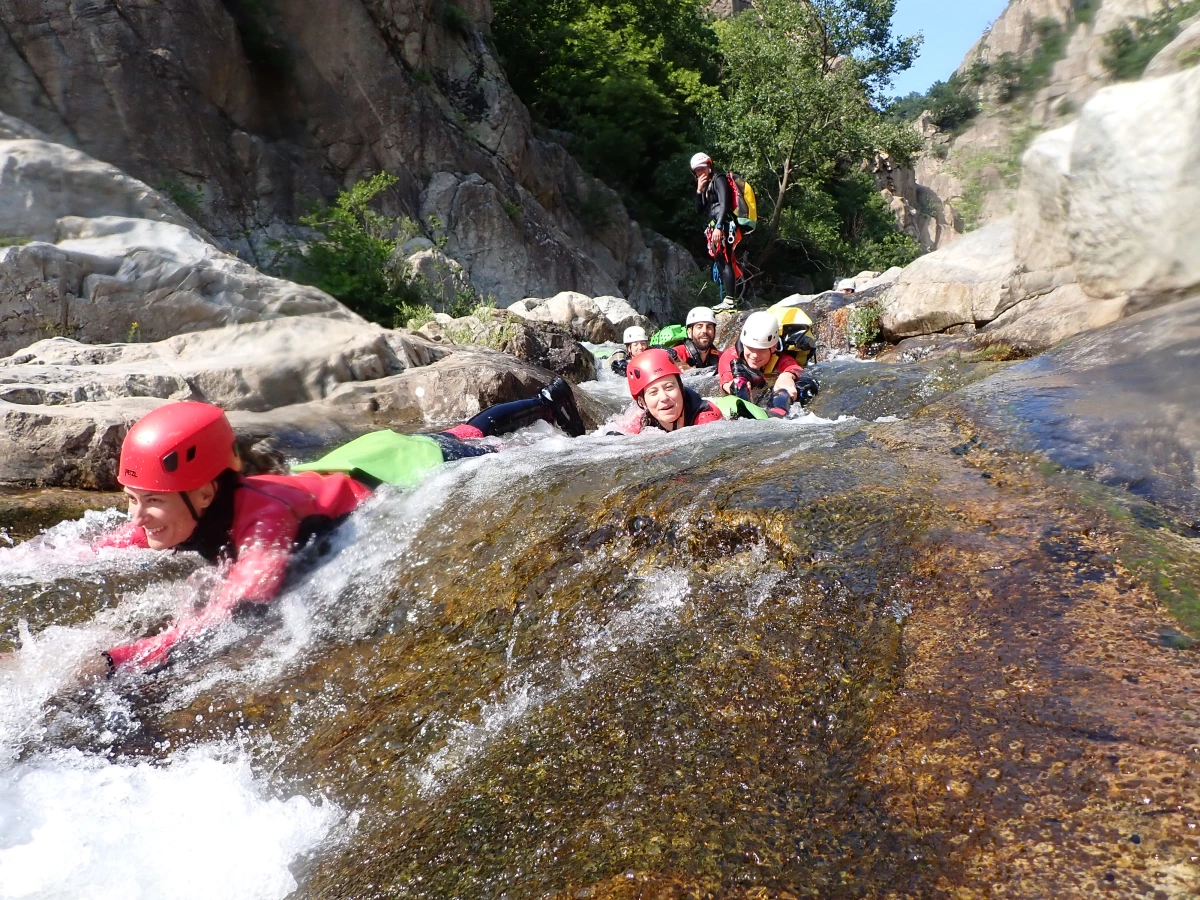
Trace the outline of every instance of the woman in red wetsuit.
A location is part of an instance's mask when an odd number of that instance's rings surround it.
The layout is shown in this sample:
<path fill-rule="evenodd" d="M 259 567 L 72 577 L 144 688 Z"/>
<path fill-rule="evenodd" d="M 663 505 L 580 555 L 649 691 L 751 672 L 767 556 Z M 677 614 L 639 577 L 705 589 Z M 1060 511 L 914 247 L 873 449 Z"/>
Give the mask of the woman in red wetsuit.
<path fill-rule="evenodd" d="M 685 427 L 712 423 L 723 419 L 720 410 L 693 390 L 683 385 L 680 368 L 670 359 L 668 351 L 661 349 L 650 349 L 634 357 L 628 364 L 627 379 L 631 396 L 644 413 L 629 429 L 627 433 L 638 434 L 645 428 L 655 428 L 670 432 Z"/>
<path fill-rule="evenodd" d="M 576 437 L 584 431 L 569 385 L 559 378 L 536 397 L 494 406 L 452 430 L 438 435 L 403 435 L 388 431 L 368 434 L 295 474 L 243 476 L 231 425 L 220 407 L 186 401 L 164 405 L 136 422 L 122 444 L 118 476 L 128 502 L 130 522 L 95 542 L 94 548 L 135 548 L 187 550 L 197 552 L 210 562 L 229 562 L 229 569 L 204 606 L 156 635 L 107 650 L 86 676 L 121 670 L 146 671 L 166 662 L 173 646 L 230 617 L 240 605 L 268 603 L 279 593 L 294 550 L 342 521 L 382 483 L 410 484 L 442 462 L 492 452 L 494 448 L 469 444 L 463 440 L 507 433 L 541 419 L 552 421 Z"/>

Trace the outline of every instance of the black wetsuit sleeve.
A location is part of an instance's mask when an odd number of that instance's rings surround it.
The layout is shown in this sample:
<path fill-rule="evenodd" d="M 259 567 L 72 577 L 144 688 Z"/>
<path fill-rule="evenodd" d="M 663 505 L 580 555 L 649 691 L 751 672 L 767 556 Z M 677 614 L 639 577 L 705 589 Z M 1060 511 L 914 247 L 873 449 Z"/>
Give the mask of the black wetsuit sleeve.
<path fill-rule="evenodd" d="M 716 196 L 716 200 L 711 217 L 720 227 L 724 227 L 729 217 L 733 212 L 733 193 L 725 173 L 718 173 L 714 178 L 712 189 Z"/>

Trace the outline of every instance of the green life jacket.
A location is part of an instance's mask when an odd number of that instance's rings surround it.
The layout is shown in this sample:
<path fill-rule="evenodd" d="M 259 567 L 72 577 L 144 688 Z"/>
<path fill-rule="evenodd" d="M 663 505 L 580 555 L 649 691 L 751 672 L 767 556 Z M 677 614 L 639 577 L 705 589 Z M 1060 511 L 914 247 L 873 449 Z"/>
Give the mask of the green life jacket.
<path fill-rule="evenodd" d="M 314 462 L 292 467 L 294 472 L 344 473 L 354 477 L 356 472 L 364 474 L 377 483 L 381 482 L 402 487 L 411 487 L 418 483 L 424 475 L 444 462 L 444 456 L 441 447 L 432 437 L 425 435 L 407 435 L 387 430 L 364 435 L 334 450 Z"/>
<path fill-rule="evenodd" d="M 724 416 L 728 419 L 768 419 L 769 417 L 766 411 L 760 407 L 744 400 L 739 397 L 730 395 L 712 399 L 709 401 L 719 408 Z"/>

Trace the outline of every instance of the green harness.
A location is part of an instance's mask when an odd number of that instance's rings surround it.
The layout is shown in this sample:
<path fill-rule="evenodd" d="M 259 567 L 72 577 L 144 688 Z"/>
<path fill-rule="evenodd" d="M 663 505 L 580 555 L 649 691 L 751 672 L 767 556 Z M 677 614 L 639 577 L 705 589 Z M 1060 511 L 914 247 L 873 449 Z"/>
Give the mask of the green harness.
<path fill-rule="evenodd" d="M 294 472 L 344 473 L 354 477 L 356 472 L 368 477 L 360 480 L 389 484 L 401 487 L 411 487 L 418 483 L 424 475 L 444 462 L 444 457 L 441 447 L 433 438 L 426 435 L 407 435 L 387 430 L 364 435 L 332 451 L 316 461 L 291 467 Z"/>

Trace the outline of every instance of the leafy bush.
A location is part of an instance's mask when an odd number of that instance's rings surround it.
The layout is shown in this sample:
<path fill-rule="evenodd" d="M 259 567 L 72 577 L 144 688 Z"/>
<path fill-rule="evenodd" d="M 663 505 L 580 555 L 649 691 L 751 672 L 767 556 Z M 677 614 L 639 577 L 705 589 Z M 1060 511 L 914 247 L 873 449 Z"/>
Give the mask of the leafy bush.
<path fill-rule="evenodd" d="M 1116 80 L 1133 80 L 1140 78 L 1150 61 L 1180 33 L 1182 22 L 1200 12 L 1200 0 L 1185 0 L 1185 2 L 1169 3 L 1151 17 L 1134 19 L 1131 23 L 1120 26 L 1105 35 L 1107 51 L 1102 60 L 1104 66 Z"/>
<path fill-rule="evenodd" d="M 882 307 L 876 301 L 868 301 L 855 307 L 848 315 L 846 326 L 846 334 L 851 344 L 856 347 L 863 348 L 876 341 L 880 334 L 880 324 L 882 316 Z"/>
<path fill-rule="evenodd" d="M 422 278 L 413 278 L 398 255 L 398 248 L 421 231 L 417 223 L 407 217 L 388 217 L 372 207 L 376 199 L 399 180 L 382 172 L 340 193 L 331 206 L 321 206 L 301 218 L 301 223 L 315 230 L 321 238 L 307 243 L 290 242 L 281 247 L 289 263 L 289 274 L 294 280 L 320 288 L 369 320 L 391 327 L 428 321 L 434 309 L 442 305 L 451 315 L 461 315 L 478 304 L 478 297 L 468 285 L 460 285 L 454 301 L 444 305 Z"/>

